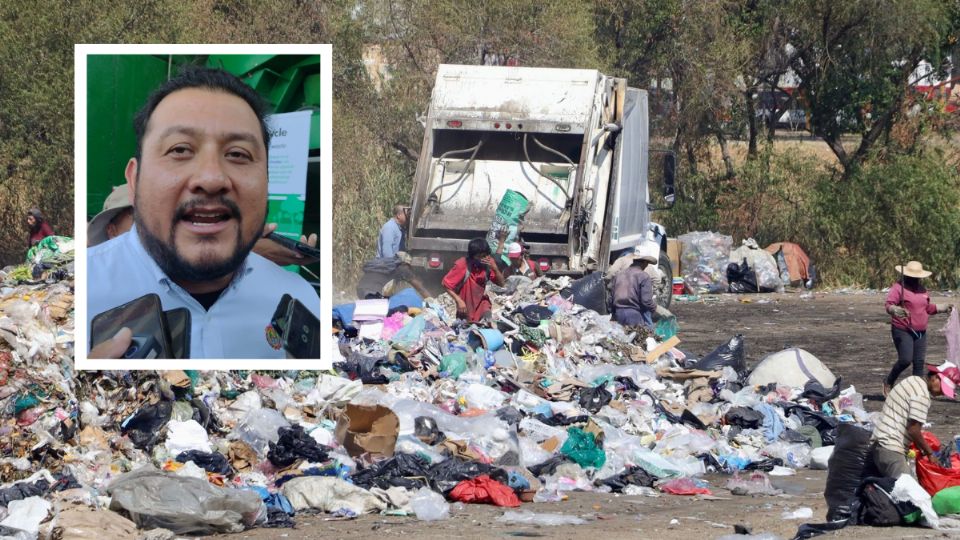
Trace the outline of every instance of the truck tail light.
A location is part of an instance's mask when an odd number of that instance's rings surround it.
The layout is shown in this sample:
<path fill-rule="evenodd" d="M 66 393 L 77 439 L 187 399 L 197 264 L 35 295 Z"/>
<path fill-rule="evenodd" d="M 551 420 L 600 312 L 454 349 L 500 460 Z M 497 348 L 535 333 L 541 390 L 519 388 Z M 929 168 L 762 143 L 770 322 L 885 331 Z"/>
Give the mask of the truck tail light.
<path fill-rule="evenodd" d="M 551 266 L 548 258 L 542 258 L 537 261 L 540 269 L 541 271 L 546 272 L 550 270 Z"/>
<path fill-rule="evenodd" d="M 441 258 L 436 254 L 431 254 L 428 259 L 428 267 L 434 269 L 441 268 L 442 264 Z"/>
<path fill-rule="evenodd" d="M 447 121 L 447 126 L 453 128 L 461 128 L 462 126 L 462 121 L 458 120 L 451 120 Z"/>
<path fill-rule="evenodd" d="M 555 130 L 561 132 L 568 132 L 572 129 L 571 128 L 570 124 L 563 123 L 555 125 Z"/>
<path fill-rule="evenodd" d="M 492 125 L 494 125 L 494 128 L 499 129 L 500 127 L 500 123 L 498 122 L 496 122 Z"/>
<path fill-rule="evenodd" d="M 506 129 L 510 129 L 512 128 L 512 124 L 510 123 L 506 123 L 505 125 Z"/>

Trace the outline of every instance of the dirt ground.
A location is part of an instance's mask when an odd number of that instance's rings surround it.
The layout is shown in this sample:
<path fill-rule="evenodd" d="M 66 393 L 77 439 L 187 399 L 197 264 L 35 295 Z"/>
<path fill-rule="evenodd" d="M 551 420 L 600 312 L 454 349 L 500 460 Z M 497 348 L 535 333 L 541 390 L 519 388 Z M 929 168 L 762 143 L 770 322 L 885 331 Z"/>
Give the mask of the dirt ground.
<path fill-rule="evenodd" d="M 734 524 L 749 524 L 754 534 L 772 533 L 788 540 L 803 521 L 822 522 L 827 511 L 822 494 L 826 476 L 825 471 L 800 470 L 795 476 L 770 478 L 786 494 L 753 498 L 734 496 L 724 488 L 727 476 L 708 476 L 714 499 L 665 495 L 655 498 L 596 493 L 571 493 L 569 500 L 556 503 L 525 504 L 518 510 L 579 516 L 588 522 L 578 526 L 556 526 L 508 525 L 495 521 L 504 510 L 486 505 L 471 505 L 454 510 L 452 518 L 441 522 L 422 522 L 409 518 L 368 515 L 349 521 L 334 521 L 324 515 L 296 516 L 296 529 L 259 529 L 222 537 L 234 539 L 323 538 L 377 539 L 397 537 L 420 538 L 490 538 L 531 537 L 581 539 L 595 534 L 607 538 L 642 538 L 706 540 L 734 533 Z M 895 357 L 881 292 L 815 292 L 814 294 L 732 295 L 705 297 L 695 302 L 676 302 L 672 307 L 680 322 L 681 349 L 702 356 L 737 333 L 744 334 L 748 362 L 752 367 L 767 354 L 792 346 L 804 348 L 819 358 L 848 384 L 852 384 L 867 397 L 866 405 L 869 411 L 881 408 L 880 383 Z M 942 538 L 950 536 L 931 529 L 851 527 L 823 538 Z M 934 401 L 929 417 L 932 431 L 943 439 L 960 433 L 960 404 L 940 398 Z M 946 350 L 944 337 L 936 331 L 946 322 L 944 316 L 932 318 L 927 359 L 942 362 Z M 802 507 L 813 509 L 811 520 L 782 520 L 781 513 Z M 957 302 L 957 297 L 948 293 L 933 294 L 933 302 Z"/>

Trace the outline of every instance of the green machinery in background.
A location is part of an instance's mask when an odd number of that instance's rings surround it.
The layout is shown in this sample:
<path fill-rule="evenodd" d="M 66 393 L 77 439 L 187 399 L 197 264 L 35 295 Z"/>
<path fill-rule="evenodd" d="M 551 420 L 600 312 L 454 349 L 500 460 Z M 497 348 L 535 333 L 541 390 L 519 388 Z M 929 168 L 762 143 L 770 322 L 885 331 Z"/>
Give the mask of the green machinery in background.
<path fill-rule="evenodd" d="M 320 108 L 321 90 L 320 57 L 316 55 L 92 55 L 87 58 L 87 220 L 98 213 L 113 187 L 125 183 L 124 168 L 136 149 L 133 118 L 152 90 L 177 73 L 184 65 L 201 65 L 221 68 L 236 75 L 253 88 L 270 104 L 271 112 L 282 113 L 304 110 L 312 110 L 305 203 L 296 199 L 270 201 L 270 221 L 280 221 L 283 230 L 283 216 L 302 216 L 303 234 L 320 233 Z"/>

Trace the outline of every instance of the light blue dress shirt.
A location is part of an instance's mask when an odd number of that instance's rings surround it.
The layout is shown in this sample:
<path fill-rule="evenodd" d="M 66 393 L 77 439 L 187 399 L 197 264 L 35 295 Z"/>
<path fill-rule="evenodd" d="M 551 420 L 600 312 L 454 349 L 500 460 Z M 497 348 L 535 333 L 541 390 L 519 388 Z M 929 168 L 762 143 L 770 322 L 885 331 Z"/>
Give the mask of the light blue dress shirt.
<path fill-rule="evenodd" d="M 390 218 L 382 227 L 379 234 L 377 249 L 377 258 L 385 258 L 394 257 L 398 251 L 402 251 L 403 241 L 403 232 L 399 224 L 397 223 L 395 218 Z"/>
<path fill-rule="evenodd" d="M 320 313 L 320 300 L 312 286 L 299 275 L 285 270 L 268 260 L 251 252 L 231 282 L 208 311 L 186 291 L 170 280 L 144 248 L 134 227 L 131 231 L 88 250 L 88 343 L 91 320 L 98 314 L 150 293 L 159 294 L 163 310 L 186 307 L 191 313 L 191 358 L 286 358 L 283 348 L 274 348 L 266 338 L 273 314 L 283 294 L 288 293 L 316 315 Z"/>

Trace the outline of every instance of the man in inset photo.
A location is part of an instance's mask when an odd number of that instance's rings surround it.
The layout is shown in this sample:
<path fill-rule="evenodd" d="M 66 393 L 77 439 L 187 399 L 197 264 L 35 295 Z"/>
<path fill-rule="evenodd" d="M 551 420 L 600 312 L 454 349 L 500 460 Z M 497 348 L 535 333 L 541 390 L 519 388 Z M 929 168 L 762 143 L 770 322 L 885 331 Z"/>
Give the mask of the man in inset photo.
<path fill-rule="evenodd" d="M 286 358 L 274 316 L 294 299 L 314 315 L 320 313 L 320 298 L 306 279 L 251 251 L 264 232 L 268 209 L 268 152 L 271 137 L 265 118 L 267 107 L 259 94 L 234 75 L 222 69 L 191 67 L 156 88 L 135 117 L 136 155 L 128 160 L 125 171 L 134 226 L 127 232 L 91 247 L 88 252 L 88 330 L 96 332 L 96 317 L 110 318 L 113 310 L 154 293 L 163 312 L 189 312 L 186 344 L 191 358 Z M 152 329 L 140 330 L 119 322 L 112 326 L 125 328 L 108 336 L 91 335 L 89 358 L 123 358 L 139 347 L 151 347 Z M 157 300 L 127 311 L 147 320 Z M 168 316 L 161 325 L 175 326 Z"/>

